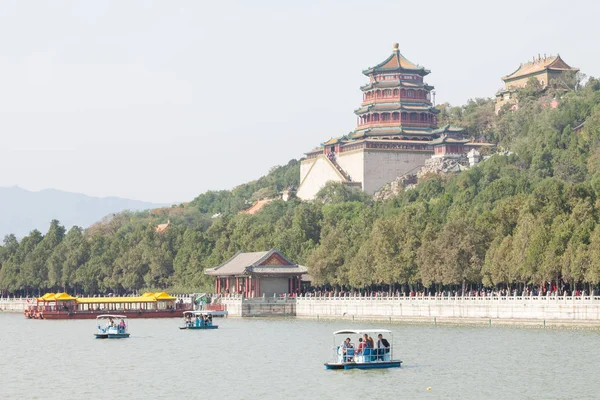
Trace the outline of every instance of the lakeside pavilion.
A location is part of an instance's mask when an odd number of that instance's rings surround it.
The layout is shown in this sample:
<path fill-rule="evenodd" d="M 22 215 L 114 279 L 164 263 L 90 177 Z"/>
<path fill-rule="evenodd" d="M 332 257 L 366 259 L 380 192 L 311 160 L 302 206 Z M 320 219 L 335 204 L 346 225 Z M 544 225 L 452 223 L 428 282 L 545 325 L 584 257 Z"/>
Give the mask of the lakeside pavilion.
<path fill-rule="evenodd" d="M 301 277 L 308 272 L 306 267 L 293 263 L 277 250 L 273 249 L 268 251 L 256 252 L 239 252 L 219 266 L 205 270 L 206 275 L 215 276 L 215 293 L 226 294 L 224 293 L 240 294 L 247 298 L 252 297 L 271 296 L 284 293 L 299 293 L 301 286 Z"/>

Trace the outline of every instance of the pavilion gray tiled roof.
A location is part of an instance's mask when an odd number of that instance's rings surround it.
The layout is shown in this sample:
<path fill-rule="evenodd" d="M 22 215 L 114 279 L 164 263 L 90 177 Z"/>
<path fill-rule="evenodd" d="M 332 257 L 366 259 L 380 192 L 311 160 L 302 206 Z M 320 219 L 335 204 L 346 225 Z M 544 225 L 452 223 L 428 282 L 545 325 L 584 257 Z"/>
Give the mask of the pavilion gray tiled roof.
<path fill-rule="evenodd" d="M 243 275 L 251 273 L 268 274 L 302 274 L 307 272 L 307 269 L 286 259 L 281 253 L 273 249 L 261 252 L 248 252 L 250 253 L 240 252 L 236 253 L 233 257 L 215 268 L 206 269 L 204 274 L 216 276 L 222 276 Z M 276 254 L 290 264 L 284 265 L 267 265 L 261 266 L 260 264 L 265 261 L 273 254 Z"/>
<path fill-rule="evenodd" d="M 248 268 L 249 272 L 269 274 L 276 273 L 302 274 L 306 273 L 307 269 L 305 267 L 298 265 L 288 265 L 276 266 L 270 265 L 268 266 L 253 266 Z"/>

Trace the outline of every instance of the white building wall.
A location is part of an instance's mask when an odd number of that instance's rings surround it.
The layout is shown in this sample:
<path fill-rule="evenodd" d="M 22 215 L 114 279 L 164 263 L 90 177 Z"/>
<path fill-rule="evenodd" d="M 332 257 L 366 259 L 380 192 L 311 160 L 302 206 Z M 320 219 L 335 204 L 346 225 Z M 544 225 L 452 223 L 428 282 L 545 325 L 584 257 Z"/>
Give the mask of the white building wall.
<path fill-rule="evenodd" d="M 359 150 L 351 152 L 339 154 L 336 160 L 342 169 L 351 177 L 353 182 L 362 182 L 364 175 L 364 151 Z"/>
<path fill-rule="evenodd" d="M 367 149 L 364 153 L 364 166 L 363 189 L 367 194 L 372 195 L 386 184 L 400 176 L 410 172 L 416 174 L 418 167 L 424 165 L 425 161 L 431 157 L 434 152 L 416 151 L 398 151 Z"/>
<path fill-rule="evenodd" d="M 302 161 L 301 160 L 300 169 L 300 182 L 302 183 L 306 176 L 317 159 L 306 159 Z"/>
<path fill-rule="evenodd" d="M 318 158 L 311 160 L 304 160 L 301 164 L 301 176 L 304 176 L 298 189 L 297 193 L 297 197 L 303 200 L 312 200 L 320 189 L 324 187 L 328 181 L 342 182 L 343 180 L 339 173 L 321 154 Z M 305 172 L 307 173 L 303 173 L 303 167 Z"/>

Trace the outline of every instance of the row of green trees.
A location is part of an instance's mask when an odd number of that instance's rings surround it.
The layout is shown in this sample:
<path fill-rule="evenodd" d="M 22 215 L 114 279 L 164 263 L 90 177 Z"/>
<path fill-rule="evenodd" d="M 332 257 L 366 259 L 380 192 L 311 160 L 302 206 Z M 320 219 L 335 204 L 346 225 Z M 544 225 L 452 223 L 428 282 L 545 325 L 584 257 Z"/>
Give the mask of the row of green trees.
<path fill-rule="evenodd" d="M 13 293 L 58 290 L 91 293 L 123 292 L 142 289 L 211 290 L 213 281 L 203 274 L 204 269 L 218 265 L 239 250 L 260 251 L 275 247 L 293 260 L 308 266 L 316 284 L 357 286 L 387 284 L 418 285 L 437 290 L 442 287 L 536 285 L 550 282 L 592 286 L 600 283 L 600 82 L 590 78 L 586 85 L 566 93 L 525 90 L 519 94 L 519 110 L 494 115 L 492 100 L 477 99 L 462 107 L 442 106 L 441 121 L 466 125 L 471 135 L 498 143 L 499 152 L 472 169 L 453 176 L 426 176 L 417 186 L 383 202 L 373 202 L 369 197 L 338 184 L 327 184 L 314 202 L 274 201 L 254 215 L 237 214 L 257 198 L 273 196 L 285 188 L 298 184 L 298 161 L 277 168 L 259 180 L 229 191 L 205 193 L 186 205 L 140 213 L 121 212 L 85 230 L 74 226 L 68 231 L 54 220 L 45 235 L 36 230 L 20 240 L 9 234 L 0 248 L 0 289 Z M 171 225 L 164 233 L 157 233 L 154 226 L 170 219 Z M 548 106 L 551 95 L 560 100 L 556 110 Z"/>

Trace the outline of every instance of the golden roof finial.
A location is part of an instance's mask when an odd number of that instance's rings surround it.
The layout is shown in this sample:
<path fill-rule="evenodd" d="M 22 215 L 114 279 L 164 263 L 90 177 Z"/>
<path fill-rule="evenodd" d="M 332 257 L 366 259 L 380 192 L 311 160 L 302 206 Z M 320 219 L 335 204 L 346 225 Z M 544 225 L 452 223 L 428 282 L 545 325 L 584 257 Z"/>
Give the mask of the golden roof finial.
<path fill-rule="evenodd" d="M 399 52 L 399 43 L 394 43 L 393 46 L 393 51 L 395 52 Z"/>

